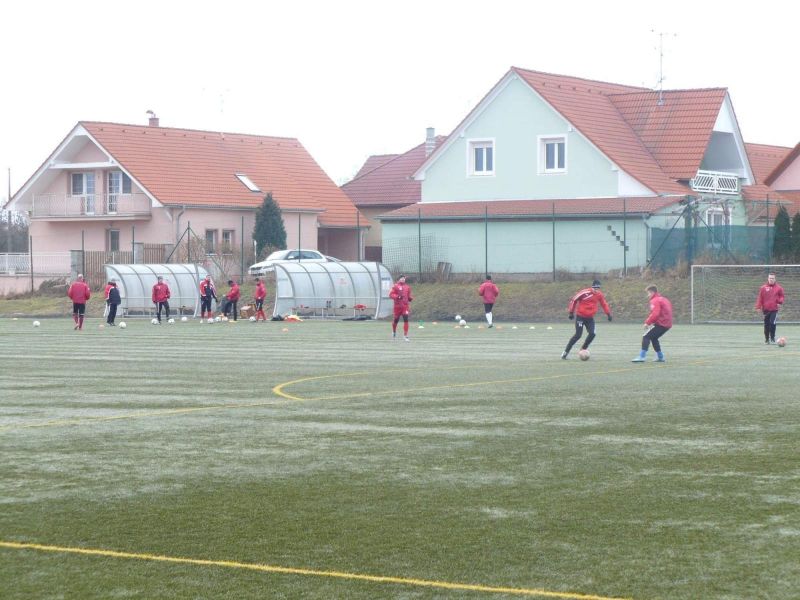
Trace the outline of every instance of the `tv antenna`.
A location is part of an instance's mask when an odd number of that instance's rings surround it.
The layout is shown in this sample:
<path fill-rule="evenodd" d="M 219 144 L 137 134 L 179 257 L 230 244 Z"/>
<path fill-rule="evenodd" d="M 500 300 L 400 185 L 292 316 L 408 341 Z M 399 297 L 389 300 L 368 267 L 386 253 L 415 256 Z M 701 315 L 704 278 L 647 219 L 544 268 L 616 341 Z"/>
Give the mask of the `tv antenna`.
<path fill-rule="evenodd" d="M 661 107 L 664 103 L 663 94 L 663 82 L 666 78 L 663 72 L 664 44 L 664 37 L 666 36 L 677 37 L 677 34 L 664 32 L 656 32 L 653 28 L 650 32 L 656 33 L 659 37 L 659 75 L 657 83 L 658 97 L 657 105 Z"/>

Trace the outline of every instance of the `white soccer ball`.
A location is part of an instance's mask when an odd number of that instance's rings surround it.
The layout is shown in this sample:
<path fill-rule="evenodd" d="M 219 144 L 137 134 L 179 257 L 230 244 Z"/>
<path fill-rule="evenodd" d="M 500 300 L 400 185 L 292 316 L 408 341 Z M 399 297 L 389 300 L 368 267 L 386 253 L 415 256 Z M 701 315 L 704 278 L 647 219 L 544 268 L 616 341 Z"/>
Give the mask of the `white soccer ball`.
<path fill-rule="evenodd" d="M 461 315 L 456 315 L 455 318 L 456 321 L 459 322 L 462 320 Z"/>
<path fill-rule="evenodd" d="M 33 321 L 33 327 L 37 328 L 40 327 L 40 322 L 38 320 L 34 320 L 36 321 Z"/>
<path fill-rule="evenodd" d="M 168 324 L 174 324 L 175 322 L 174 318 L 170 318 L 168 321 Z"/>
<path fill-rule="evenodd" d="M 224 316 L 222 316 L 220 320 L 223 322 L 227 322 L 229 320 L 228 317 Z"/>
<path fill-rule="evenodd" d="M 187 322 L 188 320 L 189 319 L 185 316 L 184 316 L 182 317 L 181 318 L 181 322 Z"/>
<path fill-rule="evenodd" d="M 151 324 L 156 325 L 158 324 L 158 320 L 155 318 L 154 318 L 151 320 Z"/>
<path fill-rule="evenodd" d="M 218 316 L 213 319 L 214 322 L 220 322 L 222 320 L 220 316 Z"/>
<path fill-rule="evenodd" d="M 209 324 L 213 324 L 215 322 L 214 318 L 209 317 L 207 321 Z"/>
<path fill-rule="evenodd" d="M 589 349 L 581 349 L 578 353 L 578 355 L 581 361 L 586 361 L 590 359 L 590 354 L 588 350 Z"/>
<path fill-rule="evenodd" d="M 254 322 L 256 321 L 256 317 L 254 316 L 250 316 L 249 319 L 249 321 Z"/>
<path fill-rule="evenodd" d="M 126 327 L 127 326 L 125 322 L 120 322 L 118 326 L 121 329 L 125 329 Z"/>
<path fill-rule="evenodd" d="M 461 327 L 465 327 L 467 324 L 466 320 L 462 319 L 460 319 L 459 322 L 459 324 Z"/>

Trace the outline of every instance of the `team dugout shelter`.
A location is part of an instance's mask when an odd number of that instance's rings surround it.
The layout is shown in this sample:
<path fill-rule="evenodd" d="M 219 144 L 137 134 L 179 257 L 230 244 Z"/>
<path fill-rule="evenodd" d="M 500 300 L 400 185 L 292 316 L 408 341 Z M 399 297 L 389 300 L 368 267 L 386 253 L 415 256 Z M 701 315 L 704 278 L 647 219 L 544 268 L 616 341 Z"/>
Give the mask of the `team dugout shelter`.
<path fill-rule="evenodd" d="M 170 288 L 171 296 L 169 300 L 171 314 L 178 316 L 198 316 L 200 307 L 199 292 L 199 282 L 207 276 L 207 270 L 195 264 L 105 264 L 106 281 L 116 281 L 120 292 L 121 302 L 119 310 L 121 315 L 130 316 L 151 316 L 156 309 L 152 301 L 152 289 L 160 275 Z"/>
<path fill-rule="evenodd" d="M 393 302 L 388 296 L 394 281 L 390 272 L 383 264 L 375 262 L 308 262 L 298 261 L 277 263 L 274 267 L 276 294 L 272 316 L 297 315 L 303 317 L 332 318 L 359 320 L 384 318 L 392 314 Z"/>

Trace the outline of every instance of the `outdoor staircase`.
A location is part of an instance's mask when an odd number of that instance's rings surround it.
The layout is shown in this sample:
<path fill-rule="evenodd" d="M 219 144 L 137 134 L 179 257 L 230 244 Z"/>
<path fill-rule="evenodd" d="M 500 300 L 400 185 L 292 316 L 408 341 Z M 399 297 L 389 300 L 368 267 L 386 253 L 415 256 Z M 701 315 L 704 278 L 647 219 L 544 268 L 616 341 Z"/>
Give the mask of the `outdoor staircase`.
<path fill-rule="evenodd" d="M 621 235 L 620 235 L 613 229 L 611 225 L 607 225 L 607 229 L 610 233 L 616 240 L 619 244 L 619 245 L 624 247 L 625 252 L 629 251 L 630 247 L 626 245 Z"/>

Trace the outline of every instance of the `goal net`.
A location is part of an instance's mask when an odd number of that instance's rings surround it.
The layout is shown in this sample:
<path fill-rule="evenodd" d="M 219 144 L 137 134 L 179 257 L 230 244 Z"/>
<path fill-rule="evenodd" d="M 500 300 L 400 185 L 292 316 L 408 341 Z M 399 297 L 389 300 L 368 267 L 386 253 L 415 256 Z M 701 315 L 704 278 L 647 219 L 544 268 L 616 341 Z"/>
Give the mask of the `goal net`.
<path fill-rule="evenodd" d="M 754 309 L 760 287 L 765 283 L 770 272 L 775 272 L 777 282 L 785 291 L 786 300 L 778 315 L 779 323 L 800 323 L 800 265 L 693 265 L 691 276 L 691 311 L 692 323 L 754 323 L 763 321 L 762 314 Z"/>

